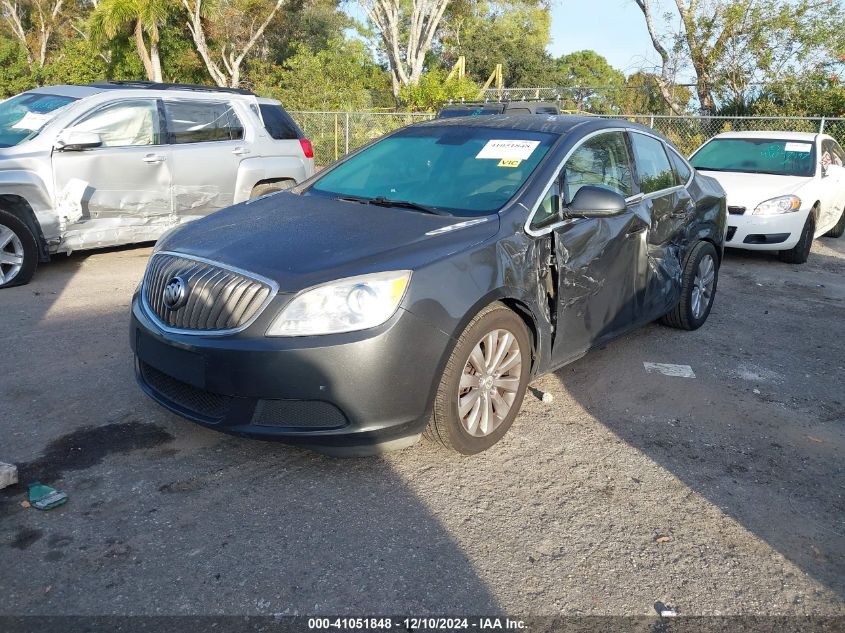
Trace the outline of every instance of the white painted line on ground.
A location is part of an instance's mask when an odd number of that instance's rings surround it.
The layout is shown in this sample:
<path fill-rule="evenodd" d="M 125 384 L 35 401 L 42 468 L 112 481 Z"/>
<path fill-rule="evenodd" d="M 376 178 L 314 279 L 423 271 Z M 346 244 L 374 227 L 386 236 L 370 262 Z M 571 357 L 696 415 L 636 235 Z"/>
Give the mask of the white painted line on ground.
<path fill-rule="evenodd" d="M 0 489 L 2 489 L 15 484 L 18 483 L 18 477 L 17 466 L 0 462 Z"/>
<path fill-rule="evenodd" d="M 647 373 L 659 373 L 667 376 L 689 378 L 695 378 L 695 375 L 692 369 L 689 365 L 684 365 L 660 363 L 644 362 L 643 363 L 644 368 Z"/>

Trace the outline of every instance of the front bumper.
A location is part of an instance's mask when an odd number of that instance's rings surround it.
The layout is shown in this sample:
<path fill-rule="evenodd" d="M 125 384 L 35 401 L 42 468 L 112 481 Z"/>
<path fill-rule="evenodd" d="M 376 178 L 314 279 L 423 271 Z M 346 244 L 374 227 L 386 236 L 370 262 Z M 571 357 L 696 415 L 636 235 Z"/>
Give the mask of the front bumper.
<path fill-rule="evenodd" d="M 393 448 L 415 441 L 427 422 L 443 363 L 451 348 L 450 337 L 402 308 L 386 324 L 368 331 L 317 337 L 264 337 L 262 320 L 243 332 L 228 337 L 165 333 L 148 315 L 136 295 L 133 300 L 130 341 L 136 360 L 136 374 L 140 387 L 154 400 L 177 414 L 214 429 L 240 435 L 279 439 L 331 452 L 366 454 L 386 446 Z"/>
<path fill-rule="evenodd" d="M 752 215 L 752 209 L 748 209 L 744 214 L 729 214 L 727 220 L 728 226 L 725 247 L 753 250 L 789 250 L 797 244 L 810 210 L 800 210 L 790 213 L 766 216 Z"/>

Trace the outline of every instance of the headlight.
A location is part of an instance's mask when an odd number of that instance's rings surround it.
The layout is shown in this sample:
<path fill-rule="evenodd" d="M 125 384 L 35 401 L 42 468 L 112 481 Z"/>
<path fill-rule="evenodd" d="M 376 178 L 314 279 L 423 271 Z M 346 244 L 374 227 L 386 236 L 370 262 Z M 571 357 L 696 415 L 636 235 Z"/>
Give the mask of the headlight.
<path fill-rule="evenodd" d="M 774 198 L 760 203 L 753 211 L 753 215 L 771 215 L 788 213 L 798 211 L 802 202 L 797 196 L 791 195 Z"/>
<path fill-rule="evenodd" d="M 357 276 L 328 283 L 306 290 L 294 298 L 279 314 L 266 332 L 266 336 L 302 336 L 349 332 L 375 327 L 389 320 L 396 311 L 406 291 L 412 271 L 403 270 Z"/>

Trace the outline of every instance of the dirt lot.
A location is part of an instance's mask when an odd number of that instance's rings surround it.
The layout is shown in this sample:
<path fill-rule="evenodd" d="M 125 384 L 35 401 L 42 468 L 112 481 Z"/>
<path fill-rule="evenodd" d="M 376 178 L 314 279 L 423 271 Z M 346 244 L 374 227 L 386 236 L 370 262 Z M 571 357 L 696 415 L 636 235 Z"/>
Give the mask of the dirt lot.
<path fill-rule="evenodd" d="M 0 493 L 0 614 L 163 614 L 374 613 L 653 614 L 656 600 L 676 608 L 679 614 L 845 614 L 845 424 L 844 411 L 845 240 L 822 239 L 805 266 L 788 266 L 767 255 L 728 254 L 710 321 L 694 334 L 651 325 L 534 384 L 555 397 L 551 404 L 530 396 L 506 440 L 486 454 L 465 459 L 424 444 L 376 459 L 338 460 L 275 443 L 233 439 L 172 416 L 147 399 L 135 385 L 127 333 L 128 304 L 151 249 L 133 248 L 64 257 L 42 267 L 32 285 L 0 292 L 0 461 L 18 463 L 23 481 L 42 480 L 68 493 L 69 503 L 48 513 L 20 507 L 22 485 Z M 643 362 L 690 364 L 695 379 L 645 373 Z"/>

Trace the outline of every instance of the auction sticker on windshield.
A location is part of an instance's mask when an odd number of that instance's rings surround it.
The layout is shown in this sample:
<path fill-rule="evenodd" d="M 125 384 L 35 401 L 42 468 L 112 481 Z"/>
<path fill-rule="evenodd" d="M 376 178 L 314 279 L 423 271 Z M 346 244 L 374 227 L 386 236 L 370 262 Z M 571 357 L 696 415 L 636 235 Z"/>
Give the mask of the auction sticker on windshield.
<path fill-rule="evenodd" d="M 475 158 L 477 159 L 518 160 L 527 160 L 540 143 L 540 141 L 528 140 L 498 140 L 494 139 L 488 141 Z"/>
<path fill-rule="evenodd" d="M 813 147 L 810 143 L 790 142 L 786 142 L 784 148 L 784 152 L 809 153 Z"/>

